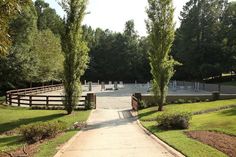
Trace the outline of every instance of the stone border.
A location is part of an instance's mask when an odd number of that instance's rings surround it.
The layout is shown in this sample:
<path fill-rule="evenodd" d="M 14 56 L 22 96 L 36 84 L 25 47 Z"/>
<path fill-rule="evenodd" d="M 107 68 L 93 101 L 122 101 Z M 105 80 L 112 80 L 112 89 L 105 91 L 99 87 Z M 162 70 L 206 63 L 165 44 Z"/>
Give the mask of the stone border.
<path fill-rule="evenodd" d="M 64 152 L 65 152 L 67 148 L 69 148 L 74 141 L 75 141 L 78 136 L 80 136 L 80 134 L 85 130 L 83 129 L 80 130 L 71 138 L 65 143 L 63 144 L 62 145 L 55 155 L 53 156 L 56 157 L 61 157 Z M 89 118 L 91 115 L 93 111 L 94 113 L 94 110 L 92 110 L 89 115 L 87 120 L 87 122 Z"/>
<path fill-rule="evenodd" d="M 137 125 L 150 137 L 159 144 L 163 147 L 170 153 L 174 156 L 177 157 L 186 157 L 181 153 L 179 152 L 169 145 L 163 141 L 161 140 L 156 136 L 146 129 L 141 123 L 138 119 L 137 114 L 137 113 L 131 111 L 131 114 L 135 117 L 137 118 Z"/>

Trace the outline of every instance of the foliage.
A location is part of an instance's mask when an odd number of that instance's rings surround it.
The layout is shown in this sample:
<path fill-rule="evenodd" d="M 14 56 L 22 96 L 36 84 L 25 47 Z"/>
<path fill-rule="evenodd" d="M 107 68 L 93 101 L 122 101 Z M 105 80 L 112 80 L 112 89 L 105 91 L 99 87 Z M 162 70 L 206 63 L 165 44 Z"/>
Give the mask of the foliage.
<path fill-rule="evenodd" d="M 37 36 L 34 37 L 32 50 L 38 60 L 36 64 L 37 72 L 37 76 L 33 81 L 41 82 L 45 82 L 53 80 L 61 80 L 63 71 L 63 65 L 64 57 L 61 48 L 60 39 L 53 34 L 50 30 L 44 30 L 37 33 Z"/>
<path fill-rule="evenodd" d="M 0 2 L 0 39 L 0 56 L 5 55 L 6 55 L 11 45 L 11 37 L 9 34 L 9 25 L 10 21 L 14 18 L 14 16 L 21 12 L 21 6 L 23 6 L 31 2 L 28 0 L 21 1 L 17 0 L 3 0 L 1 1 Z"/>
<path fill-rule="evenodd" d="M 119 33 L 113 32 L 109 30 L 102 30 L 99 28 L 94 31 L 91 27 L 85 26 L 83 27 L 84 33 L 84 38 L 88 43 L 90 50 L 89 54 L 90 56 L 90 63 L 83 79 L 94 81 L 100 80 L 101 81 L 117 81 L 121 80 L 125 82 L 133 82 L 136 80 L 142 82 L 150 81 L 151 77 L 150 72 L 150 67 L 148 61 L 148 56 L 147 52 L 149 48 L 149 44 L 146 37 L 139 37 L 136 32 L 134 23 L 132 20 L 128 20 L 125 25 L 124 32 Z"/>
<path fill-rule="evenodd" d="M 220 76 L 224 72 L 229 72 L 228 61 L 232 59 L 232 55 L 228 55 L 227 52 L 222 52 L 222 40 L 228 36 L 221 35 L 222 25 L 222 16 L 224 12 L 227 7 L 227 0 L 189 0 L 185 5 L 181 14 L 181 24 L 180 28 L 176 32 L 176 37 L 174 43 L 172 54 L 173 54 L 174 58 L 183 63 L 183 66 L 177 68 L 176 79 L 193 80 L 201 80 L 205 78 Z"/>
<path fill-rule="evenodd" d="M 150 57 L 151 72 L 153 76 L 153 90 L 154 94 L 159 100 L 159 111 L 162 111 L 165 101 L 168 90 L 168 85 L 170 80 L 174 73 L 174 67 L 177 63 L 170 55 L 171 48 L 174 37 L 175 25 L 173 19 L 174 14 L 174 10 L 172 0 L 148 0 L 149 6 L 147 12 L 149 20 L 147 20 L 147 27 L 149 35 L 151 45 L 151 49 L 149 53 Z"/>
<path fill-rule="evenodd" d="M 56 136 L 57 134 L 66 130 L 66 123 L 61 121 L 55 121 L 53 122 L 40 122 L 32 124 L 26 125 L 21 126 L 19 130 L 21 135 L 22 135 L 25 140 L 29 143 L 34 143 L 42 140 L 48 138 L 52 138 Z"/>
<path fill-rule="evenodd" d="M 5 90 L 17 88 L 23 88 L 28 87 L 33 82 L 44 82 L 54 80 L 61 80 L 62 76 L 63 63 L 64 57 L 62 53 L 60 41 L 60 34 L 55 34 L 59 32 L 52 33 L 51 30 L 53 31 L 55 30 L 51 27 L 54 22 L 54 26 L 58 25 L 58 29 L 61 29 L 60 24 L 53 21 L 62 21 L 54 11 L 50 14 L 43 14 L 42 16 L 48 19 L 52 18 L 50 24 L 45 23 L 43 28 L 39 30 L 37 24 L 40 20 L 36 11 L 37 7 L 35 7 L 32 3 L 28 3 L 21 7 L 21 13 L 19 14 L 11 21 L 10 26 L 11 33 L 12 45 L 8 54 L 4 57 L 0 57 L 0 94 L 3 95 Z M 44 11 L 53 9 L 49 8 L 44 8 Z"/>
<path fill-rule="evenodd" d="M 162 115 L 158 116 L 157 121 L 159 127 L 163 129 L 169 130 L 178 129 L 187 129 L 189 126 L 189 121 L 190 121 L 192 116 L 191 113 L 186 112 L 178 113 L 180 112 L 177 112 L 173 113 L 163 113 Z"/>
<path fill-rule="evenodd" d="M 65 99 L 64 104 L 68 114 L 71 114 L 74 108 L 74 107 L 78 100 L 77 100 L 81 93 L 81 89 L 80 79 L 81 77 L 84 73 L 88 63 L 89 58 L 88 55 L 88 48 L 86 43 L 83 39 L 81 23 L 85 14 L 86 7 L 87 3 L 87 0 L 63 0 L 61 4 L 66 12 L 67 13 L 67 17 L 65 27 L 65 32 L 62 38 L 62 47 L 64 54 L 65 58 L 64 65 L 64 79 L 63 84 L 64 82 Z"/>
<path fill-rule="evenodd" d="M 40 31 L 50 29 L 53 33 L 54 34 L 58 36 L 62 35 L 64 27 L 64 25 L 63 21 L 60 17 L 56 12 L 54 9 L 50 8 L 48 3 L 44 2 L 44 0 L 36 0 L 35 3 L 34 3 L 38 18 L 37 22 L 37 26 Z"/>
<path fill-rule="evenodd" d="M 228 71 L 232 72 L 232 71 L 236 72 L 236 34 L 236 2 L 232 2 L 228 4 L 224 12 L 222 17 L 221 28 L 220 34 L 222 42 L 221 43 L 222 51 L 224 55 L 224 66 L 226 66 Z"/>

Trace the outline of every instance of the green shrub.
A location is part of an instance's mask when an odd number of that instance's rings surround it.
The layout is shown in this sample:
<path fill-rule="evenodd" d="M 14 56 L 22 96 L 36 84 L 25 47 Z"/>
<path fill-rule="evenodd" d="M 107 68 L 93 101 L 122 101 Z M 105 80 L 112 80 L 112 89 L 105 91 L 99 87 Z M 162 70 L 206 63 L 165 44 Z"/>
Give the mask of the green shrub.
<path fill-rule="evenodd" d="M 139 109 L 144 109 L 148 107 L 148 106 L 142 99 L 139 103 Z"/>
<path fill-rule="evenodd" d="M 66 123 L 61 121 L 55 121 L 51 122 L 40 122 L 32 124 L 26 125 L 21 126 L 20 129 L 20 134 L 22 134 L 23 138 L 29 143 L 34 143 L 47 138 L 52 138 L 56 136 L 57 134 L 66 130 Z"/>
<path fill-rule="evenodd" d="M 209 99 L 205 99 L 205 102 L 210 102 L 210 100 Z"/>
<path fill-rule="evenodd" d="M 187 100 L 187 103 L 193 103 L 193 101 L 191 100 Z"/>
<path fill-rule="evenodd" d="M 195 100 L 197 102 L 201 102 L 201 99 L 198 97 L 196 97 Z"/>
<path fill-rule="evenodd" d="M 186 102 L 184 99 L 178 99 L 178 104 L 182 104 Z"/>
<path fill-rule="evenodd" d="M 181 113 L 164 113 L 160 116 L 157 118 L 158 126 L 162 129 L 170 130 L 173 129 L 187 129 L 189 126 L 189 122 L 192 116 L 192 114 L 191 113 L 183 112 Z"/>

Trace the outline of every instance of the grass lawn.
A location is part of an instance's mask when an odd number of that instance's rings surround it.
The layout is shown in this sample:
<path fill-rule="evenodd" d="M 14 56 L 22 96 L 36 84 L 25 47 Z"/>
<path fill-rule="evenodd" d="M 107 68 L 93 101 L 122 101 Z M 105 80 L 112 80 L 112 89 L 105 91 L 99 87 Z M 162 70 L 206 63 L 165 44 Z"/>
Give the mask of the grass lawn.
<path fill-rule="evenodd" d="M 53 140 L 51 140 L 41 145 L 39 148 L 40 151 L 35 154 L 35 157 L 52 157 L 56 154 L 58 150 L 57 151 L 57 147 L 66 142 L 71 138 L 78 132 L 74 130 L 71 131 L 67 131 L 64 135 L 57 137 Z"/>
<path fill-rule="evenodd" d="M 228 156 L 221 152 L 209 146 L 192 139 L 188 138 L 184 133 L 185 130 L 164 131 L 160 130 L 156 127 L 156 122 L 154 121 L 149 122 L 141 121 L 142 124 L 149 130 L 161 139 L 187 156 L 190 157 L 224 157 Z M 236 127 L 235 123 L 236 119 L 236 108 L 228 109 L 201 115 L 196 115 L 192 118 L 189 130 L 211 130 L 218 131 L 236 136 Z M 180 111 L 183 109 L 190 112 L 195 111 L 195 105 L 201 105 L 201 102 L 196 104 L 188 104 L 187 109 L 185 104 L 181 105 L 173 105 L 176 110 Z M 144 119 L 144 120 L 154 116 L 154 115 L 158 116 L 160 114 L 155 114 L 150 112 L 151 108 L 145 109 L 140 111 L 139 113 L 142 114 L 141 120 Z M 221 100 L 216 102 L 209 102 L 210 105 L 203 103 L 207 106 L 211 107 L 213 103 L 221 102 L 223 104 L 229 101 L 222 102 Z M 234 100 L 230 100 L 233 102 Z M 204 110 L 208 107 L 204 108 Z M 198 108 L 199 109 L 202 107 Z"/>
<path fill-rule="evenodd" d="M 188 104 L 180 104 L 166 105 L 164 108 L 165 112 L 175 112 L 179 111 L 184 112 L 195 112 L 207 110 L 211 109 L 215 109 L 220 107 L 232 105 L 236 104 L 236 99 L 231 99 L 233 100 L 223 100 L 211 102 L 192 103 Z M 142 110 L 139 111 L 139 116 L 140 120 L 144 121 L 145 120 L 151 120 L 156 119 L 157 116 L 163 113 L 159 112 L 157 112 L 157 107 L 152 107 L 150 108 L 149 108 Z"/>
<path fill-rule="evenodd" d="M 28 124 L 36 122 L 40 122 L 51 121 L 60 120 L 66 122 L 68 125 L 68 127 L 73 125 L 73 123 L 86 121 L 89 115 L 90 111 L 76 111 L 71 115 L 66 115 L 66 111 L 41 110 L 32 110 L 24 108 L 10 107 L 8 107 L 0 106 L 0 133 L 16 129 L 20 126 L 24 124 Z M 56 151 L 56 147 L 61 144 L 62 144 L 73 136 L 76 132 L 77 131 L 69 131 L 64 134 L 48 142 L 42 144 L 40 147 L 44 148 L 39 150 L 38 155 L 47 153 L 50 154 L 45 156 L 52 156 L 54 155 Z M 7 151 L 15 149 L 21 146 L 24 144 L 21 140 L 21 136 L 10 136 L 0 135 L 0 151 Z"/>

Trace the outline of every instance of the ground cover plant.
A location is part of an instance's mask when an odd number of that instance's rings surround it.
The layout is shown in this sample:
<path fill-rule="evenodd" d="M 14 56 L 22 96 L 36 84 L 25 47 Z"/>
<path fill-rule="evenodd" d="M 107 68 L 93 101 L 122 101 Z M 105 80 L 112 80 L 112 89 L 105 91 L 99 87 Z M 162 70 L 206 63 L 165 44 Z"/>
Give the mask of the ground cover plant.
<path fill-rule="evenodd" d="M 191 157 L 197 157 L 201 156 L 214 157 L 235 156 L 233 149 L 227 151 L 227 142 L 229 138 L 224 138 L 223 142 L 219 140 L 213 142 L 211 141 L 217 139 L 222 139 L 222 136 L 219 135 L 219 133 L 226 136 L 231 137 L 231 136 L 236 137 L 236 128 L 235 124 L 236 116 L 236 108 L 234 107 L 228 109 L 224 109 L 219 111 L 214 111 L 210 113 L 206 113 L 197 115 L 193 115 L 192 119 L 190 120 L 190 124 L 189 129 L 181 130 L 164 130 L 157 127 L 157 123 L 154 117 L 158 118 L 161 114 L 156 112 L 156 106 L 151 108 L 145 109 L 139 111 L 139 117 L 141 121 L 142 125 L 158 137 L 173 147 L 181 152 L 185 155 Z M 201 103 L 172 105 L 166 106 L 166 110 L 162 114 L 166 112 L 171 110 L 176 112 L 183 111 L 194 112 L 202 110 L 206 110 L 212 108 L 216 108 L 225 105 L 235 104 L 236 100 L 226 100 L 222 101 L 218 101 L 205 103 Z M 209 134 L 214 134 L 215 139 L 210 139 L 204 138 Z M 230 140 L 231 144 L 235 144 L 236 141 Z M 197 134 L 194 139 L 194 133 L 195 135 L 197 131 Z M 206 139 L 205 141 L 200 139 Z M 224 149 L 218 149 L 222 147 Z M 212 142 L 214 146 L 213 148 Z"/>

